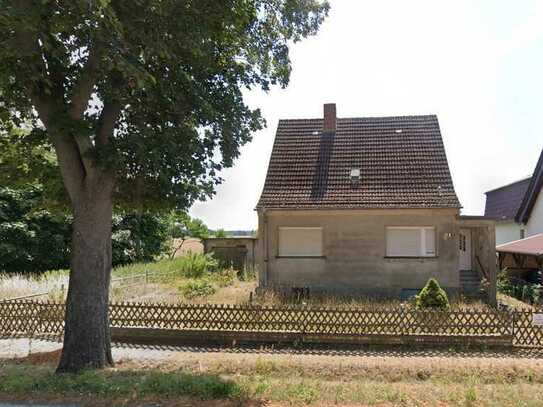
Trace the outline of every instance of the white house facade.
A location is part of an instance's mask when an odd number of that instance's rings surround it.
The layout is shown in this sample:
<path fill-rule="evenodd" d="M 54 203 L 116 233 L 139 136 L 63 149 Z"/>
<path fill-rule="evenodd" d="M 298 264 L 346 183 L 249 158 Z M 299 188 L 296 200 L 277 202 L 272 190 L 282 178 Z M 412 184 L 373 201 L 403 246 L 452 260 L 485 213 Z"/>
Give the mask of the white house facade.
<path fill-rule="evenodd" d="M 496 244 L 499 245 L 543 233 L 543 198 L 541 195 L 541 191 L 543 184 L 543 151 L 532 176 L 517 181 L 486 192 L 486 196 L 485 217 L 496 220 Z"/>

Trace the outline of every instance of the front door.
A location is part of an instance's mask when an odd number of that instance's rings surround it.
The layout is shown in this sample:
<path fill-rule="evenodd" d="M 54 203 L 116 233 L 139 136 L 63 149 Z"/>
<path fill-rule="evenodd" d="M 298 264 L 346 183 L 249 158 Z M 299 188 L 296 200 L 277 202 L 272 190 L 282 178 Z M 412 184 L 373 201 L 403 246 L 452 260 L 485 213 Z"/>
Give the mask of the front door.
<path fill-rule="evenodd" d="M 459 236 L 459 270 L 472 270 L 471 258 L 472 260 L 471 251 L 471 230 L 467 229 L 460 229 Z"/>

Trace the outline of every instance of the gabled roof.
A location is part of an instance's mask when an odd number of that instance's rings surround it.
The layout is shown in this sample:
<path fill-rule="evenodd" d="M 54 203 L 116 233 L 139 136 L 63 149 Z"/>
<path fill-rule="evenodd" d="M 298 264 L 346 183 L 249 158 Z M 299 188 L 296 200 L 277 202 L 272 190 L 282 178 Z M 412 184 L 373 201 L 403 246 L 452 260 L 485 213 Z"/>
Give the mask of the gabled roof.
<path fill-rule="evenodd" d="M 486 217 L 498 220 L 513 220 L 516 215 L 524 197 L 530 183 L 531 177 L 528 177 L 520 180 L 486 192 L 485 217 Z"/>
<path fill-rule="evenodd" d="M 542 151 L 539 158 L 534 172 L 522 201 L 515 217 L 516 222 L 521 223 L 527 223 L 534 205 L 543 185 L 543 151 Z"/>
<path fill-rule="evenodd" d="M 264 187 L 257 208 L 317 209 L 322 208 L 460 208 L 454 188 L 436 115 L 418 116 L 354 118 L 337 118 L 335 133 L 322 133 L 323 119 L 280 120 L 278 126 Z M 351 169 L 360 169 L 360 180 L 354 183 L 350 178 Z"/>

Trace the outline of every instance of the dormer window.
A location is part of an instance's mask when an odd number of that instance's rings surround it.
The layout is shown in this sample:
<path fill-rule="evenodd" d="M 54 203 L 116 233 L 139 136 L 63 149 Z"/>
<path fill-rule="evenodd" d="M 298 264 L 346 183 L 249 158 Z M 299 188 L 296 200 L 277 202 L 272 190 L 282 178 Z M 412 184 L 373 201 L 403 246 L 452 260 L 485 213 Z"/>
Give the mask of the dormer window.
<path fill-rule="evenodd" d="M 357 182 L 360 180 L 361 172 L 359 168 L 352 168 L 350 171 L 350 180 L 353 182 Z"/>

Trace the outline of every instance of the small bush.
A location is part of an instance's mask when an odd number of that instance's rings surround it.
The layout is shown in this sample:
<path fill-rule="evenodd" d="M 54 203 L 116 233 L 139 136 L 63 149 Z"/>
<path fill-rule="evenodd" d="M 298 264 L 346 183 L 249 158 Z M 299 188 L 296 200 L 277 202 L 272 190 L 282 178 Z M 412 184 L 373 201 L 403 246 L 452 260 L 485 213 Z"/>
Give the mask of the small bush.
<path fill-rule="evenodd" d="M 213 273 L 218 271 L 219 266 L 217 261 L 211 254 L 207 254 L 195 253 L 189 252 L 186 256 L 182 258 L 180 265 L 180 269 L 182 274 L 186 277 L 191 278 L 199 278 L 203 277 L 206 273 Z"/>
<path fill-rule="evenodd" d="M 450 304 L 446 292 L 442 289 L 437 281 L 433 278 L 428 280 L 428 281 L 425 287 L 421 291 L 415 298 L 415 304 L 418 309 L 429 308 L 442 309 L 442 310 L 450 308 Z"/>
<path fill-rule="evenodd" d="M 216 292 L 216 288 L 208 281 L 204 279 L 205 280 L 190 280 L 180 287 L 180 290 L 183 296 L 187 299 L 192 299 L 196 297 L 206 297 L 212 295 Z"/>

